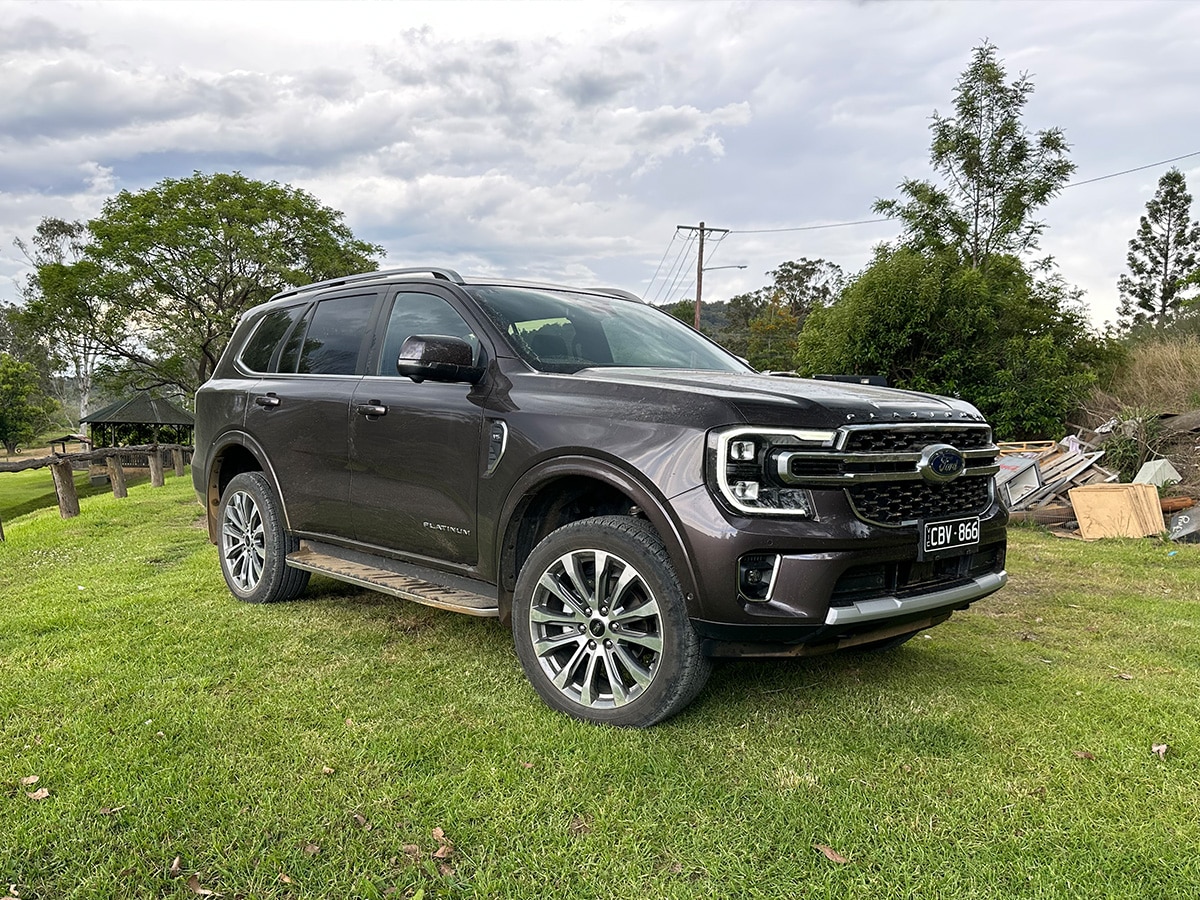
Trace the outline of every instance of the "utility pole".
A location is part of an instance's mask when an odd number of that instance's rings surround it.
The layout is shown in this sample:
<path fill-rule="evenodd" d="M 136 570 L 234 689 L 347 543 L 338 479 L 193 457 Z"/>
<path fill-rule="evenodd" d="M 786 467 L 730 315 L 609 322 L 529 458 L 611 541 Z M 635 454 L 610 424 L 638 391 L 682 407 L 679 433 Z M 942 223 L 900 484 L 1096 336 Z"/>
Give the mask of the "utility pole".
<path fill-rule="evenodd" d="M 677 226 L 677 231 L 699 231 L 699 243 L 697 264 L 696 289 L 694 312 L 694 328 L 700 331 L 700 324 L 704 254 L 704 246 L 706 233 L 715 233 L 728 234 L 728 229 L 705 228 L 705 224 L 702 220 L 698 226 Z"/>

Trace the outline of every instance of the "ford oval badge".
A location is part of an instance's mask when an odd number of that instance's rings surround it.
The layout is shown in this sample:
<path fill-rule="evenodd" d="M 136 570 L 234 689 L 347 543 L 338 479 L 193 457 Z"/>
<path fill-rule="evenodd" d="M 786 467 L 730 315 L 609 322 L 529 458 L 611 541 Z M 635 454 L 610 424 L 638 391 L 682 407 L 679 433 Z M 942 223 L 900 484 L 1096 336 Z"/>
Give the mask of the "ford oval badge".
<path fill-rule="evenodd" d="M 946 483 L 958 477 L 965 469 L 966 461 L 962 453 L 954 447 L 946 444 L 933 444 L 924 448 L 917 466 L 917 470 L 925 480 L 934 483 Z"/>

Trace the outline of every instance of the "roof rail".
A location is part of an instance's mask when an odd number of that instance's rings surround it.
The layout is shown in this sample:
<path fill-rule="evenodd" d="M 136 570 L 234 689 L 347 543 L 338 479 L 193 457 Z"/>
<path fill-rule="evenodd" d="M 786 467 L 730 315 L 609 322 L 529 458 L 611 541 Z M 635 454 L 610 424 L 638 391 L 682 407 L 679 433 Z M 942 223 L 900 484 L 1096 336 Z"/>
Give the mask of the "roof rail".
<path fill-rule="evenodd" d="M 462 277 L 454 270 L 436 267 L 413 267 L 381 270 L 329 279 L 276 293 L 271 299 L 278 299 L 320 289 L 373 280 L 397 275 L 424 274 L 432 275 L 436 279 L 445 280 L 459 285 L 464 284 Z"/>
<path fill-rule="evenodd" d="M 641 303 L 647 302 L 642 297 L 634 293 L 620 288 L 604 287 L 597 287 L 588 289 L 593 292 L 618 298 L 635 301 Z"/>

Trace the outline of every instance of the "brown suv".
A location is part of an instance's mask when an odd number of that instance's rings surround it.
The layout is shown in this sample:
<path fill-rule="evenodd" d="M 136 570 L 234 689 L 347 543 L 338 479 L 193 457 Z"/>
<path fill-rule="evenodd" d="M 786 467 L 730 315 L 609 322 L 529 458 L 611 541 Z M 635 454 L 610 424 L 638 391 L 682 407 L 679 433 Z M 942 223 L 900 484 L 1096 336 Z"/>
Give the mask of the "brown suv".
<path fill-rule="evenodd" d="M 1005 514 L 993 489 L 998 451 L 980 414 L 964 401 L 873 386 L 762 375 L 685 325 L 627 292 L 465 279 L 446 269 L 401 269 L 336 279 L 283 293 L 244 315 L 215 373 L 197 394 L 194 478 L 230 590 L 243 601 L 268 602 L 296 597 L 313 571 L 427 605 L 511 623 L 517 653 L 532 684 L 549 705 L 583 720 L 647 726 L 684 708 L 708 678 L 711 657 L 786 656 L 894 646 L 1005 584 Z"/>

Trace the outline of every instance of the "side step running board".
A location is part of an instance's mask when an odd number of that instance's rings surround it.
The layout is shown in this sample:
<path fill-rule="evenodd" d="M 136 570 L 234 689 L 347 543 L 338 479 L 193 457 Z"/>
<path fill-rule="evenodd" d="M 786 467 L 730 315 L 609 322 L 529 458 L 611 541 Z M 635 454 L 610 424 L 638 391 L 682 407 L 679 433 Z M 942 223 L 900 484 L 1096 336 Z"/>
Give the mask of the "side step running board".
<path fill-rule="evenodd" d="M 446 587 L 426 580 L 317 551 L 305 545 L 299 550 L 288 555 L 287 564 L 292 567 L 332 577 L 336 579 L 428 606 L 479 617 L 494 618 L 500 615 L 495 598 L 453 587 Z"/>

